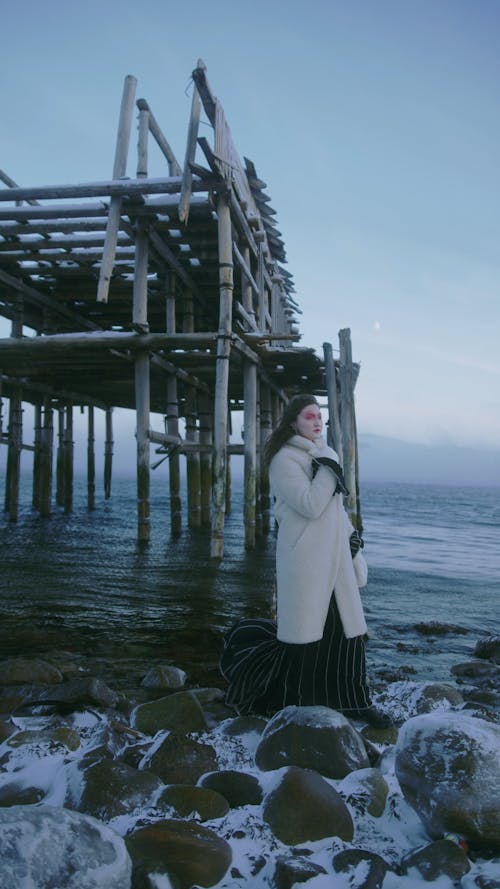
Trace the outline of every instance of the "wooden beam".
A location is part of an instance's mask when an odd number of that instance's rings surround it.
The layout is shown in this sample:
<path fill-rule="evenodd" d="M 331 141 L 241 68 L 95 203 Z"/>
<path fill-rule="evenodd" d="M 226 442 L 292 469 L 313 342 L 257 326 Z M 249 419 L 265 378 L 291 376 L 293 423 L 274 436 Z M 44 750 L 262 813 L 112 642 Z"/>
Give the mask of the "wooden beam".
<path fill-rule="evenodd" d="M 137 100 L 137 107 L 141 110 L 148 111 L 148 117 L 149 129 L 158 146 L 168 162 L 169 166 L 169 174 L 172 176 L 179 176 L 183 174 L 180 166 L 171 147 L 160 128 L 147 101 L 142 98 Z"/>
<path fill-rule="evenodd" d="M 193 171 L 191 166 L 195 159 L 196 148 L 201 111 L 201 102 L 199 93 L 195 83 L 194 84 L 188 132 L 180 199 L 178 211 L 179 219 L 183 224 L 187 224 L 189 215 L 190 204 L 190 200 L 192 189 Z M 198 66 L 203 65 L 202 61 L 198 60 Z"/>
<path fill-rule="evenodd" d="M 57 354 L 77 350 L 85 351 L 102 348 L 137 351 L 153 351 L 166 348 L 181 349 L 214 345 L 217 341 L 217 332 L 204 332 L 169 334 L 160 333 L 152 334 L 127 333 L 100 330 L 95 333 L 56 334 L 49 336 L 8 338 L 0 339 L 0 353 L 6 356 L 10 354 L 29 355 Z"/>
<path fill-rule="evenodd" d="M 180 192 L 181 186 L 181 178 L 176 176 L 164 178 L 115 179 L 92 183 L 73 185 L 64 184 L 60 185 L 28 187 L 5 190 L 0 190 L 0 201 L 4 202 L 37 198 L 44 200 L 110 196 L 132 198 L 140 195 L 153 194 L 176 194 Z M 48 208 L 34 208 L 21 212 L 21 208 L 12 208 L 12 210 L 4 211 L 0 218 L 44 218 L 44 212 Z M 193 191 L 207 191 L 210 186 L 210 182 L 206 180 L 200 180 L 196 176 L 193 180 L 192 187 Z M 41 210 L 41 214 L 34 211 Z"/>

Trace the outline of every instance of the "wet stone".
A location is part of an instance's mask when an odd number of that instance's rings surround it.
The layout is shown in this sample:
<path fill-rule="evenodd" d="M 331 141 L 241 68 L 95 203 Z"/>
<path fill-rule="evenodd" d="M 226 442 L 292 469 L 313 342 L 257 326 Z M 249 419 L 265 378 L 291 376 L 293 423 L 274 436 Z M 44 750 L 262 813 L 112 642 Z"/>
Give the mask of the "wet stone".
<path fill-rule="evenodd" d="M 313 769 L 326 777 L 335 778 L 342 778 L 355 769 L 369 767 L 369 762 L 365 747 L 359 735 L 348 720 L 341 714 L 329 708 L 320 706 L 300 707 L 289 706 L 280 711 L 271 719 L 262 735 L 256 751 L 256 763 L 261 770 L 272 770 L 288 765 L 294 765 L 306 769 Z"/>
<path fill-rule="evenodd" d="M 258 779 L 252 775 L 234 770 L 220 770 L 222 771 L 213 772 L 203 776 L 200 783 L 202 787 L 206 787 L 216 791 L 224 796 L 227 800 L 231 808 L 237 808 L 246 805 L 259 805 L 263 798 L 263 794 Z"/>
<path fill-rule="evenodd" d="M 445 839 L 441 839 L 411 853 L 402 860 L 401 865 L 402 873 L 406 873 L 412 868 L 416 868 L 426 881 L 433 881 L 444 875 L 453 880 L 460 880 L 471 868 L 465 851 L 452 841 Z"/>
<path fill-rule="evenodd" d="M 386 875 L 390 868 L 388 863 L 379 855 L 370 851 L 361 849 L 347 849 L 336 854 L 333 859 L 333 866 L 336 873 L 343 873 L 350 874 L 351 878 L 349 884 L 357 889 L 381 889 Z"/>
<path fill-rule="evenodd" d="M 322 866 L 313 862 L 306 858 L 297 856 L 291 857 L 279 857 L 276 862 L 276 866 L 273 878 L 273 886 L 276 889 L 290 889 L 297 884 L 306 882 L 319 874 L 326 874 L 327 872 Z"/>
<path fill-rule="evenodd" d="M 128 836 L 126 842 L 135 867 L 143 874 L 166 874 L 179 889 L 190 889 L 194 886 L 210 887 L 216 885 L 224 876 L 231 865 L 232 853 L 229 844 L 214 832 L 199 824 L 169 819 L 136 830 Z"/>
<path fill-rule="evenodd" d="M 132 812 L 147 804 L 152 804 L 163 784 L 157 776 L 145 771 L 138 771 L 121 762 L 114 762 L 110 760 L 104 760 L 90 766 L 85 772 L 83 793 L 77 807 L 79 811 L 105 820 L 109 820 L 117 816 Z"/>
<path fill-rule="evenodd" d="M 180 785 L 170 784 L 161 794 L 155 806 L 160 809 L 164 806 L 172 808 L 176 816 L 183 818 L 198 816 L 202 822 L 223 817 L 229 812 L 230 807 L 228 802 L 222 794 L 208 788 L 189 785 Z"/>
<path fill-rule="evenodd" d="M 215 751 L 212 746 L 200 743 L 192 739 L 170 733 L 151 757 L 147 759 L 147 768 L 160 777 L 165 784 L 196 784 L 199 778 L 206 772 L 214 771 L 218 765 Z"/>
<path fill-rule="evenodd" d="M 320 775 L 313 771 L 292 766 L 284 771 L 280 782 L 264 801 L 263 818 L 268 823 L 277 839 L 290 846 L 325 838 L 336 836 L 348 842 L 352 840 L 354 832 L 354 825 L 348 809 L 340 794 Z"/>

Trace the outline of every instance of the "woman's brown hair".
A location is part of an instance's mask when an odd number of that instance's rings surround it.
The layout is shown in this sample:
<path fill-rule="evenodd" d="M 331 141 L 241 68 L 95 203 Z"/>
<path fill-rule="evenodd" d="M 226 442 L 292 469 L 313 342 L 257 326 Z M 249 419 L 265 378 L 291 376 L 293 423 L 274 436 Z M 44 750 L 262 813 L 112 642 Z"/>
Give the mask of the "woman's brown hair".
<path fill-rule="evenodd" d="M 266 442 L 264 450 L 264 457 L 265 465 L 269 466 L 270 461 L 281 448 L 296 432 L 294 425 L 296 418 L 305 407 L 312 404 L 319 405 L 314 395 L 301 393 L 292 397 L 285 407 L 282 417 Z"/>

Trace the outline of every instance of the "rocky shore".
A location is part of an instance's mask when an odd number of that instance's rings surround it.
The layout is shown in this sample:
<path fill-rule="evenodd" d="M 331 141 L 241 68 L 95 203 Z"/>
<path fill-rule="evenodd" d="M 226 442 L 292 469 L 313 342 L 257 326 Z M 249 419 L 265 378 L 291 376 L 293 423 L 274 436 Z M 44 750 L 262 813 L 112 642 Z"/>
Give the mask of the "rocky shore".
<path fill-rule="evenodd" d="M 222 688 L 194 685 L 180 667 L 158 662 L 148 667 L 132 657 L 112 662 L 57 650 L 42 658 L 12 657 L 0 662 L 0 881 L 2 889 L 182 889 L 216 886 L 220 889 L 289 889 L 301 883 L 313 889 L 410 889 L 431 884 L 441 889 L 500 889 L 500 637 L 489 637 L 476 644 L 472 660 L 454 666 L 447 684 L 401 679 L 388 683 L 375 700 L 394 717 L 395 726 L 378 731 L 324 707 L 288 707 L 269 720 L 238 716 L 225 706 Z"/>

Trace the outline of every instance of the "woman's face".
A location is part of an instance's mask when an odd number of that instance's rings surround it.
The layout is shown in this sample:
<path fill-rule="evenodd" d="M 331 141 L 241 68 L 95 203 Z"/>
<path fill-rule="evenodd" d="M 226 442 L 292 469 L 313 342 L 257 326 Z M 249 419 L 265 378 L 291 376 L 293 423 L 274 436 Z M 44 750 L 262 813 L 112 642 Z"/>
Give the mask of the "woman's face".
<path fill-rule="evenodd" d="M 315 404 L 310 404 L 303 408 L 297 416 L 295 423 L 297 433 L 308 439 L 313 441 L 321 435 L 322 429 L 322 419 L 319 407 Z"/>

